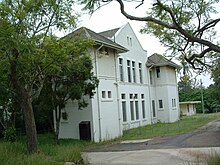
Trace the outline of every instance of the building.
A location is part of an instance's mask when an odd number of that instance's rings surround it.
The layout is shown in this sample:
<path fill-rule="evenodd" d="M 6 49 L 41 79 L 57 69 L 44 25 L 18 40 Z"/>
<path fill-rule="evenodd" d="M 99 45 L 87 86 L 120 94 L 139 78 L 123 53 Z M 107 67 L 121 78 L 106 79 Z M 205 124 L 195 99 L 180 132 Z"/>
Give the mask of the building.
<path fill-rule="evenodd" d="M 189 101 L 185 102 L 181 102 L 179 103 L 180 105 L 180 110 L 182 114 L 183 115 L 190 116 L 196 114 L 196 104 L 201 104 L 201 101 Z"/>
<path fill-rule="evenodd" d="M 180 67 L 157 53 L 147 58 L 147 52 L 143 49 L 129 23 L 119 28 L 114 29 L 99 33 L 96 33 L 86 28 L 81 28 L 68 36 L 74 35 L 79 32 L 81 36 L 89 38 L 95 41 L 94 47 L 89 50 L 93 63 L 94 68 L 93 71 L 99 80 L 99 85 L 93 98 L 85 98 L 89 104 L 84 110 L 78 110 L 78 106 L 76 101 L 71 101 L 68 103 L 63 111 L 68 114 L 68 120 L 61 120 L 59 138 L 90 139 L 97 142 L 100 141 L 112 139 L 120 136 L 123 134 L 123 130 L 137 127 L 158 122 L 156 121 L 167 122 L 173 122 L 179 120 L 179 106 L 176 73 L 176 69 Z"/>

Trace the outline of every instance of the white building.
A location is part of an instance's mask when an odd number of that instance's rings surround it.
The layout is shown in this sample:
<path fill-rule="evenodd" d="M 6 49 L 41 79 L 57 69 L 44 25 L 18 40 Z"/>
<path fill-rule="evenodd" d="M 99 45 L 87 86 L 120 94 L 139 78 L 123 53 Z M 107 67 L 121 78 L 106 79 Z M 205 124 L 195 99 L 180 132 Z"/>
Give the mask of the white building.
<path fill-rule="evenodd" d="M 157 122 L 158 120 L 162 122 L 173 122 L 179 120 L 179 105 L 177 85 L 176 74 L 176 70 L 179 66 L 160 55 L 157 54 L 147 57 L 147 53 L 142 47 L 129 24 L 127 24 L 119 28 L 106 31 L 98 34 L 84 27 L 69 35 L 70 36 L 79 32 L 81 36 L 89 38 L 95 41 L 95 45 L 89 52 L 92 58 L 94 67 L 93 71 L 99 80 L 99 85 L 93 98 L 87 98 L 88 106 L 82 110 L 78 110 L 77 102 L 71 101 L 68 103 L 64 110 L 68 115 L 68 120 L 61 120 L 59 138 L 90 139 L 94 141 L 100 141 L 112 139 L 120 136 L 123 134 L 123 130 L 137 127 Z"/>
<path fill-rule="evenodd" d="M 184 102 L 179 102 L 180 106 L 180 110 L 183 116 L 184 115 L 189 116 L 197 114 L 196 113 L 196 104 L 201 104 L 201 101 L 188 101 Z"/>

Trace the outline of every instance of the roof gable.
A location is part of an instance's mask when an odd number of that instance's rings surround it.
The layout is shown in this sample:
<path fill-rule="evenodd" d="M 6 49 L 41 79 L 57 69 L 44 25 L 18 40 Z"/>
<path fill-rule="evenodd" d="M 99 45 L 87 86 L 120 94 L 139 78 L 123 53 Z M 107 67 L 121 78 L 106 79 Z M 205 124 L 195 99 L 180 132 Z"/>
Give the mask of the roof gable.
<path fill-rule="evenodd" d="M 163 56 L 156 53 L 154 53 L 154 54 L 148 57 L 147 64 L 148 67 L 153 66 L 171 66 L 178 69 L 178 68 L 182 68 L 180 66 L 170 60 L 169 60 Z"/>
<path fill-rule="evenodd" d="M 113 37 L 120 28 L 117 28 L 113 29 L 101 32 L 99 34 L 106 37 L 111 38 Z"/>
<path fill-rule="evenodd" d="M 108 47 L 112 48 L 116 50 L 120 53 L 126 52 L 127 50 L 127 49 L 120 45 L 105 37 L 87 28 L 83 27 L 80 28 L 73 32 L 67 35 L 66 37 L 70 37 L 79 36 L 81 37 L 90 39 L 95 41 L 97 43 L 95 44 L 106 45 L 104 46 Z"/>

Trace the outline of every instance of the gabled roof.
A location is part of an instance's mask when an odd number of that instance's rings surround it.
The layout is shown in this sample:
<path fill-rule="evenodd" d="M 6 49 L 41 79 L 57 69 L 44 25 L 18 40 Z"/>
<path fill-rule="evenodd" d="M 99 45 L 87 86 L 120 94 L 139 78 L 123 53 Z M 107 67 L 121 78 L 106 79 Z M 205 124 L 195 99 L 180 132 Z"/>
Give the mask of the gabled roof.
<path fill-rule="evenodd" d="M 113 29 L 101 32 L 99 34 L 106 37 L 111 38 L 113 37 L 120 28 L 117 28 Z"/>
<path fill-rule="evenodd" d="M 70 37 L 79 36 L 81 37 L 90 39 L 95 41 L 97 43 L 95 44 L 106 45 L 104 46 L 109 47 L 118 51 L 118 53 L 123 53 L 128 51 L 127 49 L 120 45 L 105 37 L 87 28 L 83 27 L 82 27 L 78 29 L 72 33 L 69 34 L 65 37 Z"/>
<path fill-rule="evenodd" d="M 169 60 L 163 56 L 156 53 L 154 53 L 154 54 L 148 57 L 147 64 L 146 63 L 147 67 L 154 66 L 171 66 L 178 69 L 181 68 L 180 66 L 170 60 Z"/>

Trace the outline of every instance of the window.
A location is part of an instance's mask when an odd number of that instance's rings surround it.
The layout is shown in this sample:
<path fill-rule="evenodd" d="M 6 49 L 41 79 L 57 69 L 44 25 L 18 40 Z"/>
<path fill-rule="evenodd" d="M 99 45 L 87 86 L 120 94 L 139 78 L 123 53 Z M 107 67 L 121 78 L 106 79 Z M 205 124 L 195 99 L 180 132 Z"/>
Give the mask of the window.
<path fill-rule="evenodd" d="M 127 44 L 128 46 L 132 46 L 132 37 L 128 36 L 127 37 Z"/>
<path fill-rule="evenodd" d="M 163 101 L 161 100 L 159 100 L 159 108 L 162 109 L 163 107 Z"/>
<path fill-rule="evenodd" d="M 102 98 L 106 98 L 106 92 L 104 91 L 102 91 Z"/>
<path fill-rule="evenodd" d="M 134 97 L 136 99 L 138 99 L 138 94 L 135 94 Z"/>
<path fill-rule="evenodd" d="M 141 99 L 142 99 L 141 103 L 142 109 L 142 116 L 144 120 L 146 118 L 145 105 L 144 94 L 141 94 Z"/>
<path fill-rule="evenodd" d="M 128 82 L 131 82 L 131 67 L 130 60 L 127 60 L 127 70 L 128 74 L 127 72 L 128 76 Z"/>
<path fill-rule="evenodd" d="M 134 104 L 132 100 L 130 102 L 130 110 L 131 116 L 131 120 L 134 120 Z"/>
<path fill-rule="evenodd" d="M 136 120 L 140 119 L 139 118 L 139 112 L 138 101 L 135 101 L 135 108 L 136 116 Z"/>
<path fill-rule="evenodd" d="M 127 37 L 127 45 L 129 45 L 130 40 L 128 35 Z"/>
<path fill-rule="evenodd" d="M 149 71 L 150 77 L 150 83 L 152 86 L 153 82 L 152 71 Z"/>
<path fill-rule="evenodd" d="M 130 46 L 132 46 L 132 38 L 130 36 Z"/>
<path fill-rule="evenodd" d="M 156 113 L 155 100 L 152 100 L 152 107 L 153 113 L 153 117 L 156 117 Z"/>
<path fill-rule="evenodd" d="M 123 59 L 121 58 L 119 58 L 119 72 L 120 76 L 119 74 L 120 78 L 120 81 L 124 82 L 122 81 L 124 81 L 124 77 L 123 66 Z"/>
<path fill-rule="evenodd" d="M 156 72 L 157 78 L 160 78 L 160 67 L 156 67 Z"/>
<path fill-rule="evenodd" d="M 122 101 L 122 112 L 123 122 L 126 122 L 127 121 L 127 117 L 126 106 L 126 101 Z"/>
<path fill-rule="evenodd" d="M 176 99 L 172 99 L 172 107 L 176 107 Z"/>
<path fill-rule="evenodd" d="M 121 94 L 121 99 L 126 99 L 126 95 L 125 94 Z"/>
<path fill-rule="evenodd" d="M 143 99 L 141 103 L 142 103 L 142 116 L 144 120 L 146 118 L 145 107 L 145 101 Z"/>
<path fill-rule="evenodd" d="M 101 93 L 102 101 L 108 101 L 112 100 L 112 91 L 102 91 Z"/>
<path fill-rule="evenodd" d="M 112 98 L 112 94 L 111 91 L 108 91 L 108 97 L 109 99 Z"/>
<path fill-rule="evenodd" d="M 142 63 L 139 63 L 139 71 L 140 83 L 143 83 L 142 70 Z"/>
<path fill-rule="evenodd" d="M 136 83 L 136 74 L 135 71 L 136 73 L 135 68 L 135 63 L 136 62 L 132 61 L 132 70 L 133 78 L 133 82 Z"/>
<path fill-rule="evenodd" d="M 62 112 L 61 116 L 62 114 L 62 119 L 64 120 L 68 120 L 68 116 L 67 112 Z"/>

